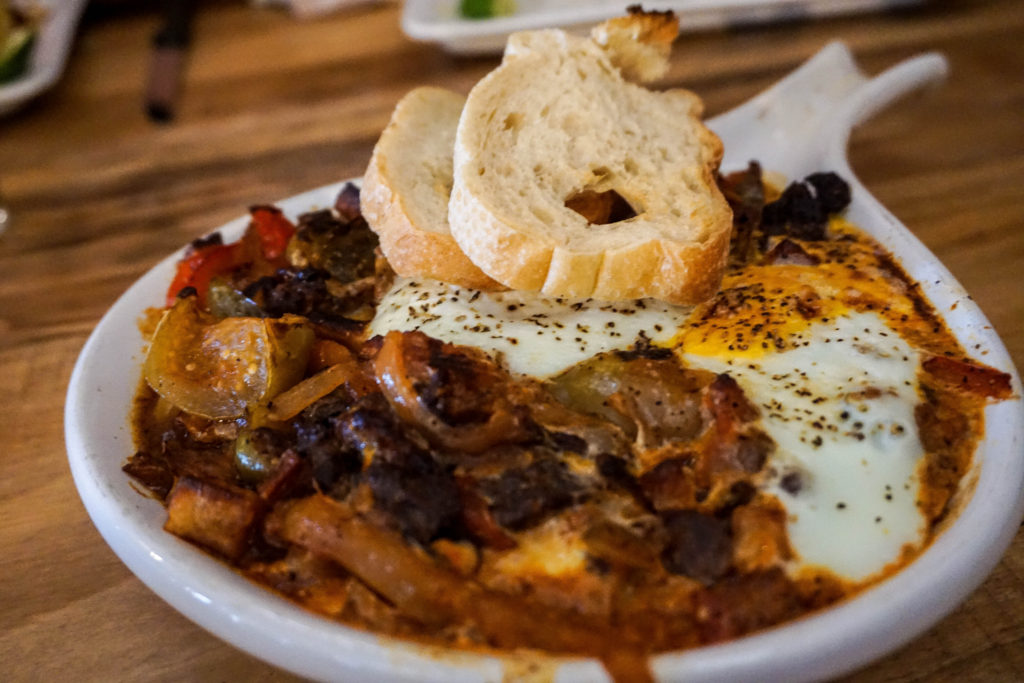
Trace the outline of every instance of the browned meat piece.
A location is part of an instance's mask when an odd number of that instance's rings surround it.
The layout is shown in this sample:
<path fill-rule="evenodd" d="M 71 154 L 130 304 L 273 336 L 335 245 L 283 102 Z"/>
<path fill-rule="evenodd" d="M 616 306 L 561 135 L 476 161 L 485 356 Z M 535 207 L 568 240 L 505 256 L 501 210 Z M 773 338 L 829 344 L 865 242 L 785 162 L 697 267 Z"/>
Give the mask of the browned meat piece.
<path fill-rule="evenodd" d="M 238 424 L 233 420 L 214 420 L 182 412 L 177 418 L 183 427 L 188 431 L 190 438 L 199 443 L 216 443 L 235 439 L 238 434 Z"/>
<path fill-rule="evenodd" d="M 358 187 L 352 183 L 346 183 L 335 200 L 334 207 L 342 221 L 349 223 L 361 218 L 360 197 L 360 191 Z"/>
<path fill-rule="evenodd" d="M 374 368 L 379 386 L 400 418 L 416 428 L 438 447 L 472 454 L 480 453 L 497 444 L 521 441 L 528 437 L 525 409 L 510 402 L 511 378 L 483 353 L 471 348 L 442 343 L 419 332 L 391 332 L 385 336 L 374 361 Z"/>
<path fill-rule="evenodd" d="M 791 183 L 777 200 L 765 206 L 762 217 L 762 228 L 766 234 L 788 234 L 798 239 L 811 240 L 825 240 L 829 214 L 839 212 L 850 202 L 850 191 L 847 183 L 833 173 L 818 173 L 807 177 L 804 181 Z"/>
<path fill-rule="evenodd" d="M 487 502 L 477 490 L 477 482 L 469 477 L 459 477 L 457 481 L 459 487 L 462 510 L 462 522 L 470 536 L 480 544 L 500 550 L 507 550 L 517 546 L 517 542 L 495 521 Z"/>
<path fill-rule="evenodd" d="M 694 454 L 693 474 L 683 470 L 684 480 L 691 478 L 696 484 L 695 500 L 702 511 L 724 514 L 734 507 L 748 502 L 754 489 L 748 477 L 760 471 L 775 446 L 773 441 L 764 433 L 751 425 L 758 415 L 756 407 L 751 404 L 735 381 L 727 375 L 719 375 L 704 394 L 704 409 L 709 425 Z M 680 482 L 670 483 L 664 476 L 674 472 L 665 472 L 654 491 L 663 493 L 679 493 Z"/>
<path fill-rule="evenodd" d="M 130 457 L 122 467 L 123 471 L 147 488 L 155 495 L 162 499 L 166 498 L 174 483 L 174 474 L 171 465 L 163 458 L 152 454 L 146 451 L 138 451 Z"/>
<path fill-rule="evenodd" d="M 824 211 L 830 214 L 838 213 L 847 207 L 851 200 L 851 191 L 848 183 L 834 172 L 819 172 L 807 176 L 805 180 L 814 190 L 815 197 Z"/>
<path fill-rule="evenodd" d="M 237 560 L 247 550 L 252 530 L 259 519 L 263 508 L 263 502 L 257 494 L 249 490 L 236 487 L 221 486 L 189 477 L 181 477 L 176 483 L 167 498 L 167 520 L 164 526 L 165 530 L 209 549 L 231 560 Z"/>
<path fill-rule="evenodd" d="M 661 360 L 638 359 L 625 363 L 618 377 L 618 390 L 607 399 L 609 406 L 634 422 L 637 434 L 637 443 L 640 448 L 646 450 L 671 441 L 689 441 L 696 437 L 703 427 L 700 405 L 700 392 L 712 378 L 711 373 L 684 368 L 674 358 Z"/>
<path fill-rule="evenodd" d="M 525 529 L 535 525 L 551 514 L 575 502 L 583 492 L 582 486 L 568 471 L 564 463 L 549 454 L 548 457 L 540 456 L 527 466 L 506 470 L 496 477 L 477 482 L 477 490 L 487 503 L 495 521 L 502 526 L 515 530 Z"/>
<path fill-rule="evenodd" d="M 685 509 L 698 509 L 702 512 L 724 515 L 731 509 L 748 501 L 754 490 L 748 476 L 761 470 L 774 447 L 772 439 L 751 424 L 759 416 L 756 407 L 746 398 L 738 384 L 730 376 L 722 374 L 716 377 L 701 393 L 703 422 L 707 427 L 700 435 L 684 445 L 661 453 L 665 457 L 639 477 L 639 487 L 654 509 L 661 511 Z"/>
<path fill-rule="evenodd" d="M 689 510 L 667 511 L 662 514 L 667 539 L 662 558 L 663 564 L 668 571 L 686 576 L 706 584 L 712 584 L 730 569 L 733 555 L 731 532 L 729 521 Z"/>
<path fill-rule="evenodd" d="M 766 433 L 757 429 L 748 429 L 739 435 L 735 450 L 729 457 L 738 469 L 748 473 L 755 473 L 760 471 L 764 466 L 767 459 L 775 450 L 775 443 Z"/>
<path fill-rule="evenodd" d="M 310 464 L 314 481 L 324 492 L 339 493 L 347 492 L 351 488 L 353 476 L 363 469 L 363 455 L 357 450 L 348 448 L 336 434 L 337 421 L 353 404 L 350 399 L 339 392 L 328 396 L 313 404 L 292 421 L 296 437 L 296 449 Z"/>
<path fill-rule="evenodd" d="M 715 426 L 719 433 L 723 435 L 734 431 L 736 423 L 748 422 L 757 418 L 758 410 L 746 397 L 739 386 L 733 378 L 726 374 L 719 374 L 709 386 L 706 395 L 707 408 L 713 417 Z"/>
<path fill-rule="evenodd" d="M 243 294 L 260 308 L 267 317 L 279 317 L 288 313 L 305 316 L 315 325 L 345 329 L 365 322 L 350 318 L 373 301 L 373 287 L 354 290 L 351 298 L 339 298 L 329 289 L 328 272 L 312 268 L 307 268 L 299 271 L 281 270 L 274 274 L 262 277 L 245 287 Z"/>
<path fill-rule="evenodd" d="M 761 469 L 768 456 L 774 449 L 774 444 L 768 436 L 762 432 L 744 426 L 758 417 L 758 410 L 746 397 L 737 383 L 729 375 L 718 375 L 705 394 L 705 409 L 709 415 L 716 436 L 698 464 L 700 469 L 706 476 L 731 472 L 754 473 Z"/>
<path fill-rule="evenodd" d="M 691 455 L 666 459 L 640 477 L 639 483 L 645 495 L 655 510 L 686 509 L 696 507 L 702 498 L 707 494 L 706 483 L 697 483 L 696 457 Z"/>
<path fill-rule="evenodd" d="M 269 473 L 266 479 L 259 484 L 258 493 L 265 502 L 271 503 L 293 494 L 298 490 L 311 489 L 309 484 L 310 472 L 309 463 L 303 459 L 293 450 L 289 449 L 283 453 Z"/>
<path fill-rule="evenodd" d="M 176 476 L 191 476 L 195 478 L 230 485 L 237 483 L 237 472 L 235 464 L 233 442 L 203 443 L 197 442 L 185 435 L 185 431 L 176 420 L 171 432 L 164 435 L 163 446 L 163 457 L 171 466 Z"/>
<path fill-rule="evenodd" d="M 169 424 L 164 423 L 155 428 L 147 437 L 148 447 L 134 454 L 123 466 L 123 470 L 161 498 L 166 498 L 177 477 L 190 476 L 196 479 L 212 481 L 227 486 L 235 485 L 238 479 L 234 454 L 234 440 L 224 440 L 223 436 L 214 438 L 215 429 L 209 429 L 210 424 L 222 424 L 199 417 L 178 413 Z M 231 431 L 238 431 L 233 426 Z"/>
<path fill-rule="evenodd" d="M 752 160 L 746 170 L 735 172 L 719 178 L 718 184 L 733 212 L 733 229 L 730 248 L 730 260 L 741 263 L 752 260 L 757 253 L 758 243 L 756 237 L 765 203 L 765 195 L 760 164 Z"/>
<path fill-rule="evenodd" d="M 421 449 L 404 435 L 401 427 L 390 412 L 359 407 L 340 417 L 337 430 L 347 448 L 359 451 L 368 463 L 363 472 L 363 478 L 372 492 L 375 508 L 383 512 L 404 535 L 425 545 L 443 530 L 453 528 L 461 516 L 459 491 L 452 473 L 436 461 L 429 451 Z"/>
<path fill-rule="evenodd" d="M 788 238 L 784 238 L 775 245 L 765 256 L 765 262 L 769 264 L 778 265 L 803 265 L 807 266 L 816 265 L 821 262 L 819 258 L 809 253 L 797 243 Z"/>

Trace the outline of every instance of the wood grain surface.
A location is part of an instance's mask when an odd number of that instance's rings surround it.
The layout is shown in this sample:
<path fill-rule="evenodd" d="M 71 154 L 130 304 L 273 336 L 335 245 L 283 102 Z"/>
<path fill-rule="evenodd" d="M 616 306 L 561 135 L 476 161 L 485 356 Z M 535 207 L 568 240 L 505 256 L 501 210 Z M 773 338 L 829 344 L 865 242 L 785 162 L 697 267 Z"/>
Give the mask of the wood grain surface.
<path fill-rule="evenodd" d="M 66 464 L 62 424 L 64 393 L 76 355 L 101 315 L 134 280 L 169 252 L 254 205 L 362 173 L 377 136 L 399 97 L 417 84 L 444 85 L 464 92 L 497 63 L 495 58 L 459 58 L 407 39 L 399 29 L 400 5 L 367 6 L 306 23 L 238 1 L 202 3 L 177 119 L 170 125 L 154 125 L 143 115 L 142 90 L 157 16 L 142 2 L 94 7 L 84 21 L 66 75 L 56 88 L 16 115 L 0 120 L 0 191 L 13 209 L 15 222 L 0 242 L 0 680 L 282 681 L 294 679 L 208 635 L 154 596 L 118 561 L 97 533 L 79 501 Z M 1020 0 L 933 2 L 895 13 L 686 35 L 678 41 L 668 80 L 700 92 L 713 115 L 745 100 L 794 68 L 832 38 L 845 39 L 869 74 L 923 51 L 941 50 L 951 61 L 948 83 L 900 103 L 859 130 L 850 142 L 853 167 L 871 191 L 945 262 L 993 321 L 1018 367 L 1024 366 L 1024 8 Z M 908 646 L 848 678 L 852 681 L 1024 681 L 1024 535 L 1020 535 L 986 582 L 954 613 Z"/>

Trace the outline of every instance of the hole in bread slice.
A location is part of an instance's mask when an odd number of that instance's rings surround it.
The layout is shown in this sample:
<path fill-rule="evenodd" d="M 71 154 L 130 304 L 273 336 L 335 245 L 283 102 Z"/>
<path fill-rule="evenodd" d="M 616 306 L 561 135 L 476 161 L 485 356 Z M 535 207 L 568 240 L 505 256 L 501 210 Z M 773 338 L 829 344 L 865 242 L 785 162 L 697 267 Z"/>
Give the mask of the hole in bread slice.
<path fill-rule="evenodd" d="M 565 200 L 565 206 L 584 217 L 591 225 L 603 225 L 623 221 L 635 217 L 637 213 L 627 200 L 614 190 L 599 192 L 586 189 L 569 196 Z"/>

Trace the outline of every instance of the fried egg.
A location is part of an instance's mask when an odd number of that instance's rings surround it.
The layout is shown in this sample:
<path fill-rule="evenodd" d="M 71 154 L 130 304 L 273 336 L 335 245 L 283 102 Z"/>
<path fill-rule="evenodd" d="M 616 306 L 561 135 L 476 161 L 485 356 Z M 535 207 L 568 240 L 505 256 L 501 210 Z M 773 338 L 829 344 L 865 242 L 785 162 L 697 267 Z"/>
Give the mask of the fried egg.
<path fill-rule="evenodd" d="M 878 574 L 925 538 L 925 520 L 918 508 L 918 470 L 924 454 L 913 414 L 919 400 L 917 374 L 921 356 L 874 312 L 861 312 L 829 302 L 826 316 L 788 316 L 776 328 L 772 343 L 743 344 L 744 328 L 725 326 L 720 318 L 696 319 L 695 309 L 648 300 L 613 303 L 544 297 L 524 292 L 480 292 L 420 278 L 399 278 L 384 298 L 370 327 L 372 334 L 417 330 L 451 343 L 476 347 L 492 355 L 510 371 L 544 380 L 602 352 L 627 349 L 642 341 L 673 348 L 686 365 L 731 375 L 761 411 L 761 426 L 777 444 L 764 490 L 776 496 L 788 511 L 788 537 L 796 556 L 790 570 L 825 568 L 841 577 L 858 582 Z"/>
<path fill-rule="evenodd" d="M 900 558 L 905 546 L 915 546 L 924 537 L 925 521 L 917 506 L 919 488 L 918 469 L 924 450 L 918 435 L 913 409 L 918 402 L 917 372 L 920 356 L 875 314 L 850 311 L 826 322 L 814 321 L 801 333 L 802 343 L 779 351 L 773 347 L 757 355 L 740 355 L 721 347 L 698 346 L 698 353 L 690 351 L 684 343 L 677 348 L 688 365 L 731 375 L 761 411 L 762 427 L 776 444 L 769 490 L 777 496 L 789 513 L 788 536 L 803 566 L 822 566 L 845 578 L 862 581 Z"/>

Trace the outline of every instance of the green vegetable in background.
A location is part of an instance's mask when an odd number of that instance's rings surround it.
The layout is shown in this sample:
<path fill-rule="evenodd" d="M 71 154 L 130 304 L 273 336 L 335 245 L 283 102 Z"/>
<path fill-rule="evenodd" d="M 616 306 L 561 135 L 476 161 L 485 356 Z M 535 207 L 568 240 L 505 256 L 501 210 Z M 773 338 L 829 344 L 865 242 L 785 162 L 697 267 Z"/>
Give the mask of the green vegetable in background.
<path fill-rule="evenodd" d="M 482 19 L 509 15 L 515 12 L 516 9 L 514 0 L 460 0 L 459 12 L 462 17 L 472 19 Z"/>
<path fill-rule="evenodd" d="M 32 49 L 35 42 L 37 31 L 36 23 L 10 9 L 6 0 L 0 0 L 0 84 L 12 81 L 24 74 L 28 67 Z"/>

